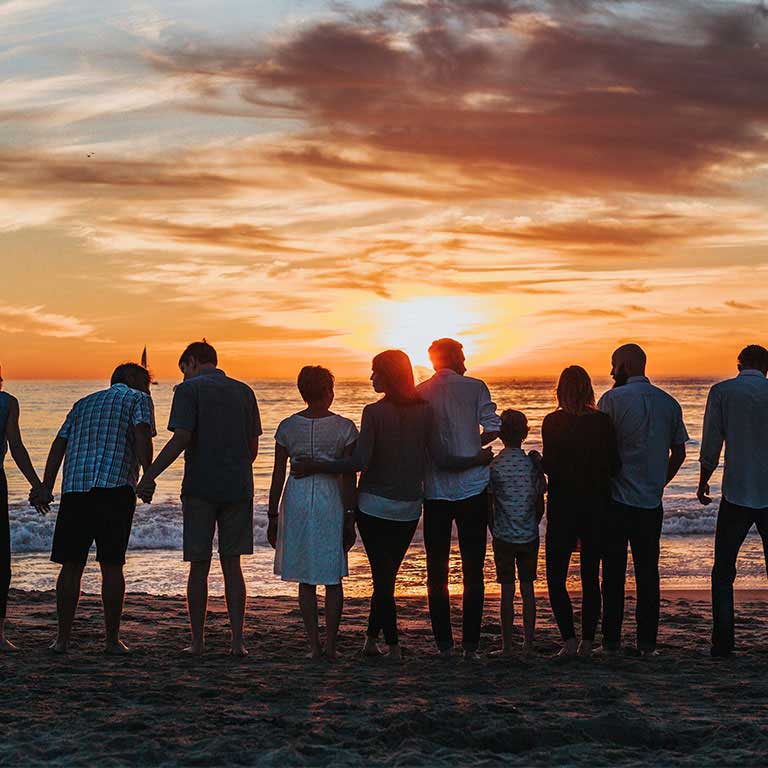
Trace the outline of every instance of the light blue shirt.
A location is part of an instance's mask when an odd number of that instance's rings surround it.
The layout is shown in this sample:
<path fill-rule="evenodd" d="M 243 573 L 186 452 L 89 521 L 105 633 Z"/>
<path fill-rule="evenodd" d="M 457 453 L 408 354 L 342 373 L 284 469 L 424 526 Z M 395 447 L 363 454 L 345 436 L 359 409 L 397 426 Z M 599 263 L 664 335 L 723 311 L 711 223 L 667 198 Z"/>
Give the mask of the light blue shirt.
<path fill-rule="evenodd" d="M 450 369 L 440 369 L 428 380 L 418 386 L 419 394 L 431 404 L 433 416 L 433 440 L 439 441 L 443 454 L 455 457 L 473 457 L 481 450 L 481 430 L 495 432 L 500 431 L 501 421 L 487 386 L 483 381 L 459 374 Z M 489 467 L 479 466 L 457 472 L 441 470 L 428 459 L 425 480 L 425 498 L 432 500 L 437 499 L 455 501 L 472 497 L 486 490 L 490 477 Z"/>
<path fill-rule="evenodd" d="M 753 508 L 768 508 L 768 379 L 758 370 L 744 370 L 736 377 L 716 384 L 710 389 L 705 413 L 700 456 L 700 463 L 704 468 L 713 470 L 718 466 L 723 445 L 725 442 L 725 463 L 722 485 L 722 493 L 726 500 L 735 505 Z"/>
<path fill-rule="evenodd" d="M 598 408 L 612 418 L 616 430 L 621 466 L 620 474 L 612 480 L 612 496 L 614 500 L 629 506 L 647 509 L 655 509 L 661 506 L 668 468 L 670 447 L 688 442 L 689 437 L 683 422 L 682 410 L 678 402 L 669 394 L 651 384 L 646 376 L 635 376 L 629 378 L 625 385 L 609 390 L 599 399 Z"/>

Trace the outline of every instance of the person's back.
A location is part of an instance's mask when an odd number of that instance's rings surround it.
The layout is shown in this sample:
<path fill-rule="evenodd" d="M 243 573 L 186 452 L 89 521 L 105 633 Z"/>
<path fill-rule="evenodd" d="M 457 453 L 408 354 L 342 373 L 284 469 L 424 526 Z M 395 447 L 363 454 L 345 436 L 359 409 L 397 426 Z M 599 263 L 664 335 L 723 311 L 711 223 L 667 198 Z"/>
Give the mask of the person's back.
<path fill-rule="evenodd" d="M 539 540 L 539 522 L 537 517 L 543 488 L 543 476 L 540 468 L 535 465 L 533 460 L 520 447 L 510 446 L 503 449 L 495 458 L 490 467 L 490 488 L 493 498 L 493 523 L 492 530 L 494 538 L 512 544 L 524 544 Z"/>
<path fill-rule="evenodd" d="M 117 383 L 104 390 L 93 393 L 74 403 L 58 435 L 67 441 L 64 462 L 62 493 L 85 493 L 94 488 L 115 488 L 127 486 L 135 486 L 138 479 L 139 463 L 136 451 L 134 428 L 138 423 L 148 423 L 154 435 L 154 412 L 151 397 L 147 394 L 122 383 Z"/>
<path fill-rule="evenodd" d="M 619 468 L 615 431 L 610 416 L 593 408 L 580 413 L 574 413 L 559 409 L 545 416 L 541 429 L 544 448 L 544 470 L 548 476 L 548 521 L 552 518 L 553 509 L 562 506 L 563 512 L 568 513 L 574 506 L 594 510 L 596 505 L 602 505 L 610 499 L 611 488 L 610 481 Z"/>
<path fill-rule="evenodd" d="M 749 508 L 768 508 L 768 406 L 768 380 L 762 372 L 753 369 L 741 371 L 737 377 L 715 384 L 710 391 L 702 438 L 701 463 L 713 469 L 718 465 L 723 442 L 725 446 L 724 468 L 722 486 L 722 494 L 730 503 Z"/>
<path fill-rule="evenodd" d="M 481 426 L 490 431 L 498 430 L 499 423 L 495 405 L 484 382 L 448 369 L 440 369 L 428 380 L 418 386 L 418 392 L 432 407 L 434 424 L 433 439 L 439 441 L 442 454 L 460 457 L 472 457 L 482 449 Z M 488 485 L 490 474 L 487 466 L 476 466 L 460 471 L 448 471 L 438 468 L 434 461 L 428 461 L 425 480 L 425 496 L 429 499 L 461 500 L 482 493 Z"/>
<path fill-rule="evenodd" d="M 598 408 L 610 416 L 615 427 L 621 467 L 616 477 L 612 481 L 612 499 L 632 507 L 654 509 L 660 505 L 667 480 L 670 447 L 683 444 L 689 439 L 683 423 L 681 406 L 673 397 L 650 382 L 646 376 L 631 376 L 625 384 L 608 391 L 599 399 Z"/>
<path fill-rule="evenodd" d="M 386 397 L 365 407 L 363 421 L 370 420 L 375 435 L 369 459 L 361 474 L 359 485 L 359 491 L 392 500 L 414 501 L 423 499 L 428 443 L 432 421 L 430 406 L 425 401 L 399 405 Z"/>
<path fill-rule="evenodd" d="M 231 378 L 219 369 L 212 369 L 178 384 L 175 394 L 169 424 L 169 430 L 183 429 L 191 432 L 191 440 L 185 451 L 185 471 L 181 494 L 216 502 L 230 502 L 246 500 L 253 497 L 252 442 L 261 432 L 259 416 L 255 395 L 247 384 Z"/>

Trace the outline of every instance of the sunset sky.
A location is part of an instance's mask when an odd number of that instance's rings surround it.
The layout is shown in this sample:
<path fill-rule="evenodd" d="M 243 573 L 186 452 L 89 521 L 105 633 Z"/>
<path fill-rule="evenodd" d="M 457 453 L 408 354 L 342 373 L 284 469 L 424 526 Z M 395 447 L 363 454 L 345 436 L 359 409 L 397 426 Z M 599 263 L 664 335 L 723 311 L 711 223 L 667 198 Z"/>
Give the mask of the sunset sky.
<path fill-rule="evenodd" d="M 471 371 L 516 377 L 549 374 L 572 362 L 607 375 L 611 349 L 630 339 L 647 347 L 653 375 L 728 374 L 742 345 L 768 342 L 768 9 L 761 3 L 436 0 L 349 2 L 266 0 L 120 0 L 0 0 L 0 360 L 5 378 L 104 378 L 117 362 L 137 358 L 146 342 L 156 377 L 178 377 L 175 361 L 186 342 L 204 337 L 216 345 L 226 371 L 246 377 L 293 377 L 303 363 L 325 363 L 341 376 L 365 376 L 371 354 L 389 346 L 402 347 L 423 365 L 430 340 L 448 334 L 466 342 Z"/>

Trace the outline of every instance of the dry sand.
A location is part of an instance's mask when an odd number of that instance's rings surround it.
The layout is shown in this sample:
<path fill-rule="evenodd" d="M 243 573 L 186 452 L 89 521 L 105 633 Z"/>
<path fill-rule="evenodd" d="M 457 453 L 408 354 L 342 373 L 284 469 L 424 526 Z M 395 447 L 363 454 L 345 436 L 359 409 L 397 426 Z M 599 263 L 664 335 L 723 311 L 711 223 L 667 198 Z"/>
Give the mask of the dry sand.
<path fill-rule="evenodd" d="M 709 602 L 707 593 L 664 593 L 659 658 L 651 660 L 606 657 L 560 665 L 549 660 L 557 647 L 557 635 L 547 603 L 539 599 L 538 654 L 530 660 L 439 661 L 434 656 L 424 599 L 399 599 L 406 659 L 401 666 L 356 657 L 366 616 L 365 600 L 348 600 L 340 646 L 345 658 L 334 664 L 307 662 L 298 608 L 290 598 L 254 598 L 249 601 L 247 639 L 253 655 L 241 661 L 226 656 L 226 616 L 221 599 L 211 599 L 208 653 L 201 659 L 184 658 L 179 652 L 188 639 L 183 599 L 128 595 L 123 636 L 134 652 L 128 659 L 101 655 L 101 606 L 94 595 L 82 598 L 71 654 L 62 658 L 45 651 L 54 627 L 55 595 L 15 591 L 11 596 L 9 636 L 23 647 L 22 654 L 0 656 L 0 765 L 344 765 L 406 765 L 463 766 L 569 764 L 755 765 L 768 763 L 768 605 L 765 592 L 741 593 L 737 629 L 740 652 L 725 663 L 708 659 Z M 488 600 L 482 651 L 499 646 L 498 601 Z M 628 614 L 627 638 L 635 624 Z"/>

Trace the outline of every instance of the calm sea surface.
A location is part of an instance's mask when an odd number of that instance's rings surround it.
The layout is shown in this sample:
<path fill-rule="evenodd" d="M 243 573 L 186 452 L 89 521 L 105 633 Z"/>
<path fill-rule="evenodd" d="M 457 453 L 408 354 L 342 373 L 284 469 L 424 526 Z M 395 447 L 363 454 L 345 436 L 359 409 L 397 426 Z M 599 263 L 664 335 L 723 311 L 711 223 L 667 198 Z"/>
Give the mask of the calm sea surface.
<path fill-rule="evenodd" d="M 697 459 L 703 412 L 710 380 L 655 381 L 680 400 L 691 438 L 686 463 L 665 496 L 665 519 L 662 546 L 662 579 L 667 587 L 708 587 L 712 559 L 716 506 L 702 507 L 695 498 L 698 469 Z M 138 505 L 126 572 L 129 590 L 159 594 L 181 594 L 185 590 L 186 570 L 181 560 L 181 511 L 178 497 L 183 463 L 181 459 L 160 478 L 154 503 Z M 257 545 L 255 556 L 244 559 L 250 591 L 255 594 L 295 594 L 295 585 L 283 583 L 272 574 L 272 552 L 265 540 L 267 499 L 273 458 L 272 436 L 280 420 L 304 407 L 294 385 L 286 382 L 250 381 L 257 395 L 265 431 L 260 454 L 254 466 L 256 494 L 255 534 Z M 53 587 L 56 570 L 48 560 L 56 510 L 44 518 L 26 505 L 27 486 L 9 456 L 5 459 L 10 489 L 12 546 L 14 554 L 14 586 L 25 589 L 47 589 Z M 6 381 L 5 388 L 20 399 L 23 434 L 32 458 L 41 475 L 50 442 L 74 401 L 104 386 L 103 382 L 63 381 Z M 496 380 L 488 383 L 499 408 L 514 407 L 527 413 L 532 429 L 527 448 L 540 448 L 540 423 L 553 406 L 554 380 Z M 358 422 L 363 406 L 376 398 L 368 382 L 338 382 L 333 410 Z M 758 538 L 750 535 L 740 556 L 738 586 L 765 587 L 765 570 Z M 399 588 L 402 593 L 422 594 L 425 582 L 425 562 L 419 530 L 401 573 Z M 159 434 L 154 444 L 158 451 L 170 434 L 165 431 L 174 381 L 162 381 L 152 388 Z M 346 583 L 347 594 L 368 594 L 370 573 L 359 542 L 350 555 L 350 577 Z M 84 586 L 88 592 L 98 588 L 96 564 L 89 563 Z M 491 558 L 486 564 L 489 590 L 497 589 Z M 222 592 L 221 580 L 214 567 L 211 586 L 213 592 Z M 598 395 L 610 386 L 609 380 L 595 382 Z M 713 495 L 719 494 L 720 471 L 713 477 Z M 542 561 L 537 588 L 544 590 Z M 460 591 L 458 568 L 453 579 Z M 571 578 L 576 577 L 576 568 L 572 566 Z"/>

